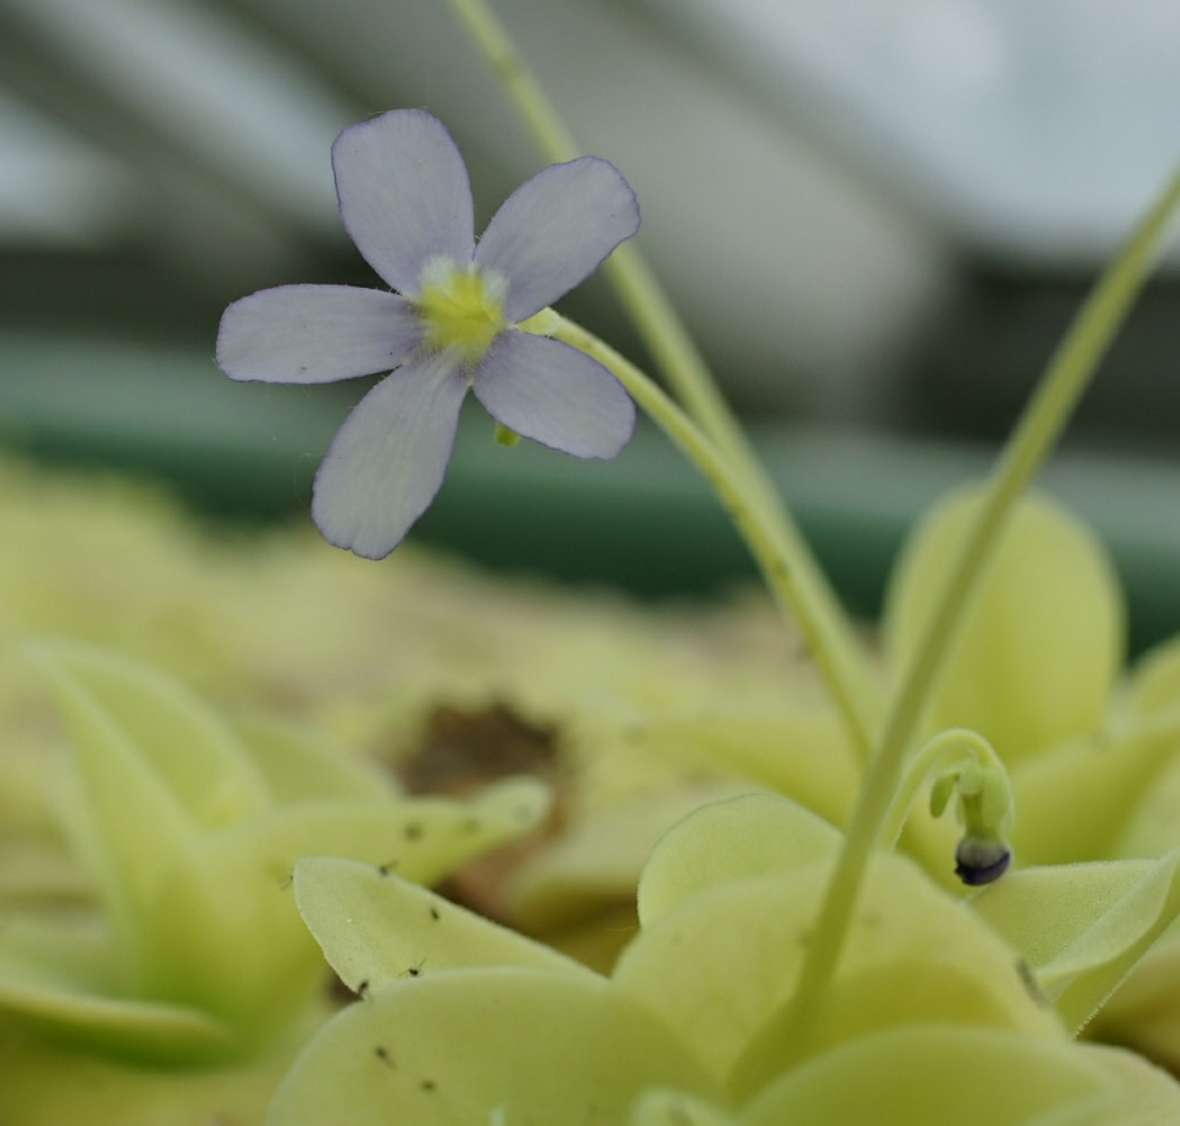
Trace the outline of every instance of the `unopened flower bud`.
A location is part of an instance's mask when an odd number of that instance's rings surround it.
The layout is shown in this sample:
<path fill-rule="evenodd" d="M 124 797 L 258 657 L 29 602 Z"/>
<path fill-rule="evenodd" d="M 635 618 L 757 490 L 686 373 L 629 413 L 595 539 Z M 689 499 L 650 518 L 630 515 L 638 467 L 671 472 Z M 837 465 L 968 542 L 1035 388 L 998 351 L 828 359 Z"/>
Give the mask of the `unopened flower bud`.
<path fill-rule="evenodd" d="M 496 423 L 494 436 L 497 444 L 503 447 L 512 448 L 518 445 L 521 440 L 520 436 L 514 431 L 500 423 Z"/>
<path fill-rule="evenodd" d="M 974 887 L 992 883 L 1006 872 L 1011 862 L 1012 852 L 1000 838 L 989 835 L 978 835 L 967 833 L 957 846 L 955 856 L 956 862 L 955 873 L 964 884 Z"/>

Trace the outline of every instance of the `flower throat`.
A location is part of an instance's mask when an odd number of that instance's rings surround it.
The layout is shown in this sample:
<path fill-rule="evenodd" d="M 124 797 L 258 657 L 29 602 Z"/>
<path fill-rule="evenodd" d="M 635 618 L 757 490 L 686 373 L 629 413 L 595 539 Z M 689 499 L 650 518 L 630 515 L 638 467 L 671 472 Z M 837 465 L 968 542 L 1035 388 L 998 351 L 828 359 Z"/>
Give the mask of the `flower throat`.
<path fill-rule="evenodd" d="M 479 361 L 486 353 L 495 337 L 506 327 L 501 289 L 474 268 L 463 270 L 450 267 L 445 270 L 432 271 L 417 300 L 417 307 L 427 327 L 425 342 L 428 348 L 439 351 L 449 349 L 457 350 L 469 364 Z"/>

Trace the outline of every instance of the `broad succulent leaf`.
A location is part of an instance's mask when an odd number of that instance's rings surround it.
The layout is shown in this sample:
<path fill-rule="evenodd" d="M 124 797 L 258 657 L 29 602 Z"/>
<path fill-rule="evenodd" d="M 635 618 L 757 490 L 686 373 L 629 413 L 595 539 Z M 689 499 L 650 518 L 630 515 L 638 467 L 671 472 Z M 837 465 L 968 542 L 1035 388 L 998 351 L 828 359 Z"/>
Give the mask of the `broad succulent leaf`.
<path fill-rule="evenodd" d="M 998 546 L 936 689 L 929 715 L 932 730 L 963 726 L 986 735 L 1009 765 L 1069 739 L 1087 736 L 1099 730 L 1123 657 L 1124 627 L 1121 594 L 1108 556 L 1091 532 L 1048 498 L 1035 495 L 1020 501 Z M 898 672 L 911 660 L 983 497 L 978 488 L 953 494 L 926 517 L 906 545 L 889 584 L 885 622 L 887 651 L 891 667 Z"/>
<path fill-rule="evenodd" d="M 26 841 L 6 842 L 0 860 L 0 911 L 50 911 L 65 906 L 71 908 L 91 898 L 93 890 L 91 882 L 65 851 L 57 846 L 57 842 Z"/>
<path fill-rule="evenodd" d="M 70 982 L 83 983 L 95 988 L 110 987 L 117 975 L 118 965 L 112 954 L 107 928 L 97 919 L 84 914 L 69 921 L 63 918 L 40 918 L 35 915 L 14 912 L 5 917 L 0 933 L 0 952 L 9 963 L 22 965 L 34 976 L 59 977 Z"/>
<path fill-rule="evenodd" d="M 35 655 L 52 682 L 71 737 L 79 784 L 67 820 L 79 856 L 92 867 L 123 964 L 124 987 L 138 989 L 137 971 L 147 960 L 147 918 L 160 885 L 166 878 L 194 879 L 200 825 L 193 811 L 209 811 L 232 796 L 233 756 L 205 724 L 193 719 L 187 704 L 160 690 L 161 681 L 114 658 L 109 664 L 85 646 L 54 646 L 40 649 Z M 179 761 L 182 753 L 193 753 L 196 764 L 205 750 L 210 753 L 209 781 L 201 782 Z M 140 737 L 153 729 L 172 738 L 166 749 Z M 140 716 L 134 703 L 137 687 L 145 705 Z M 256 792 L 250 784 L 245 791 L 252 799 Z M 227 768 L 218 781 L 219 765 Z"/>
<path fill-rule="evenodd" d="M 326 745 L 322 739 L 312 736 L 303 728 L 268 717 L 256 716 L 238 722 L 234 727 L 250 759 L 263 776 L 271 796 L 280 804 L 302 801 L 319 801 L 337 799 L 371 800 L 380 796 L 392 796 L 399 791 L 392 774 L 338 746 Z"/>
<path fill-rule="evenodd" d="M 1180 706 L 1180 637 L 1173 637 L 1151 650 L 1139 659 L 1132 671 L 1122 703 L 1132 716 L 1157 716 L 1175 712 Z"/>
<path fill-rule="evenodd" d="M 345 860 L 312 857 L 301 861 L 296 869 L 295 892 L 299 910 L 331 966 L 350 989 L 362 995 L 416 976 L 460 968 L 516 966 L 565 974 L 588 975 L 587 969 L 543 945 L 487 920 L 383 868 Z"/>
<path fill-rule="evenodd" d="M 837 712 L 813 701 L 790 699 L 776 700 L 773 710 L 764 703 L 750 701 L 700 716 L 651 722 L 645 727 L 644 753 L 664 753 L 667 758 L 690 758 L 791 798 L 831 822 L 842 825 L 849 815 L 858 789 L 861 767 Z"/>
<path fill-rule="evenodd" d="M 54 1041 L 81 1047 L 100 1046 L 104 1053 L 147 1059 L 186 1058 L 193 1062 L 222 1057 L 233 1047 L 233 1031 L 220 1019 L 189 1007 L 129 996 L 106 931 L 95 924 L 67 926 L 60 921 L 43 922 L 14 914 L 6 919 L 0 934 L 0 1025 L 36 1030 Z"/>
<path fill-rule="evenodd" d="M 1124 732 L 1121 743 L 1110 749 L 1126 754 L 1125 743 L 1134 759 L 1134 780 L 1140 785 L 1141 795 L 1114 847 L 1122 856 L 1153 856 L 1180 846 L 1180 830 L 1175 813 L 1180 795 L 1180 671 L 1180 638 L 1172 638 L 1144 656 L 1132 671 L 1118 714 Z"/>
<path fill-rule="evenodd" d="M 750 791 L 750 784 L 732 783 L 671 789 L 604 809 L 579 819 L 556 841 L 524 862 L 508 889 L 511 915 L 516 924 L 535 932 L 575 922 L 598 909 L 634 900 L 636 886 L 655 845 L 664 832 L 694 810 L 713 801 Z"/>
<path fill-rule="evenodd" d="M 1180 928 L 1174 922 L 1160 941 L 1155 944 L 1097 1014 L 1087 1030 L 1096 1039 L 1114 1043 L 1126 1042 L 1176 1073 L 1180 1073 Z"/>
<path fill-rule="evenodd" d="M 702 1099 L 679 1092 L 664 1090 L 654 1090 L 643 1095 L 632 1109 L 629 1126 L 737 1126 L 737 1121 L 727 1113 Z"/>
<path fill-rule="evenodd" d="M 780 1027 L 830 873 L 830 863 L 819 862 L 781 874 L 746 878 L 698 892 L 642 932 L 622 956 L 614 977 L 619 987 L 649 1006 L 682 1035 L 707 1062 L 715 1078 L 748 1091 L 791 1062 L 793 1050 L 784 1046 Z M 940 1019 L 1018 1029 L 1035 1036 L 1061 1035 L 1055 1016 L 1028 992 L 1010 948 L 904 859 L 882 854 L 872 866 L 814 1047 L 837 1043 L 877 1025 Z"/>
<path fill-rule="evenodd" d="M 1091 1067 L 1101 1072 L 1107 1089 L 1104 1094 L 1084 1103 L 1041 1116 L 1032 1126 L 1158 1126 L 1180 1120 L 1180 1087 L 1171 1075 L 1134 1052 L 1099 1044 L 1083 1044 L 1078 1048 Z"/>
<path fill-rule="evenodd" d="M 271 802 L 265 781 L 230 728 L 212 710 L 179 683 L 149 667 L 125 659 L 107 651 L 79 643 L 41 643 L 32 652 L 54 682 L 76 738 L 94 738 L 91 728 L 99 711 L 110 728 L 117 729 L 125 743 L 195 826 L 213 828 L 235 823 L 268 807 Z"/>
<path fill-rule="evenodd" d="M 1177 811 L 1180 807 L 1180 758 L 1175 754 L 1180 745 L 1174 744 L 1162 767 L 1146 785 L 1139 801 L 1131 807 L 1129 816 L 1111 850 L 1116 856 L 1131 857 L 1153 857 L 1180 847 L 1180 821 L 1177 817 Z"/>
<path fill-rule="evenodd" d="M 832 857 L 841 845 L 841 835 L 836 829 L 800 805 L 773 795 L 757 794 L 712 803 L 695 812 L 669 830 L 656 847 L 642 873 L 638 891 L 638 908 L 641 925 L 649 928 L 691 896 L 741 878 L 792 871 Z"/>
<path fill-rule="evenodd" d="M 322 1126 L 329 1122 L 348 1122 L 350 1126 L 384 1126 L 393 1121 L 421 1126 L 455 1126 L 460 1123 L 533 1122 L 554 1126 L 584 1126 L 588 1121 L 625 1122 L 631 1104 L 648 1087 L 669 1087 L 715 1099 L 701 1064 L 670 1030 L 606 981 L 587 974 L 550 973 L 517 967 L 440 972 L 390 987 L 349 1008 L 327 1025 L 305 1050 L 276 1096 L 267 1126 Z"/>
<path fill-rule="evenodd" d="M 0 1088 L 6 1123 L 14 1126 L 182 1126 L 256 1126 L 264 1120 L 266 1108 L 276 1086 L 290 1062 L 290 1048 L 252 1060 L 249 1066 L 164 1067 L 121 1059 L 108 1053 L 85 1052 L 28 1037 L 7 1040 L 0 1031 Z"/>
<path fill-rule="evenodd" d="M 973 909 L 1021 952 L 1035 973 L 1040 988 L 1054 1000 L 1067 1023 L 1076 1030 L 1083 1025 L 1180 914 L 1179 852 L 1154 861 L 1136 860 L 1024 869 L 1012 874 L 974 897 Z"/>
<path fill-rule="evenodd" d="M 294 866 L 301 856 L 328 852 L 395 868 L 405 877 L 434 883 L 470 857 L 530 830 L 548 810 L 548 789 L 531 779 L 504 780 L 471 800 L 402 797 L 375 772 L 354 763 L 335 767 L 324 747 L 279 729 L 250 726 L 243 741 L 197 700 L 162 675 L 86 646 L 55 644 L 37 649 L 37 661 L 53 683 L 72 736 L 76 773 L 64 813 L 82 856 L 93 863 L 100 892 L 100 925 L 85 931 L 43 910 L 40 922 L 11 920 L 0 934 L 0 1009 L 22 1027 L 98 1051 L 187 1062 L 260 1051 L 317 1006 L 325 970 L 319 952 L 299 917 L 291 888 Z"/>
<path fill-rule="evenodd" d="M 994 1029 L 970 1029 L 949 1023 L 893 1028 L 850 1041 L 812 1059 L 773 1082 L 739 1115 L 740 1126 L 781 1126 L 785 1123 L 873 1123 L 877 1126 L 993 1126 L 1031 1126 L 1040 1116 L 1089 1101 L 1114 1087 L 1077 1046 L 1063 1039 L 1039 1040 Z"/>
<path fill-rule="evenodd" d="M 187 1059 L 193 1062 L 215 1059 L 228 1053 L 235 1041 L 230 1027 L 215 1017 L 188 1007 L 153 1001 L 142 1001 L 105 993 L 91 983 L 63 973 L 50 962 L 21 958 L 0 945 L 0 1010 L 7 1022 L 48 1036 L 53 1041 L 84 1048 L 98 1049 L 100 1053 L 131 1056 L 138 1059 Z"/>
<path fill-rule="evenodd" d="M 1153 857 L 1180 846 L 1180 833 L 1174 813 L 1180 794 L 1180 765 L 1175 754 L 1180 747 L 1180 641 L 1170 641 L 1141 659 L 1113 706 L 1106 732 L 1097 739 L 1077 740 L 1049 750 L 1019 765 L 1011 776 L 1020 812 L 1012 840 L 1023 863 L 1044 864 L 1123 857 Z"/>
<path fill-rule="evenodd" d="M 1119 855 L 1136 855 L 1124 846 L 1148 830 L 1159 841 L 1161 834 L 1141 817 L 1144 800 L 1150 795 L 1175 752 L 1169 742 L 1130 736 L 1104 743 L 1093 740 L 1072 742 L 1046 751 L 1018 765 L 1011 773 L 1017 815 L 1012 837 L 1013 849 L 1020 863 L 1043 865 L 1107 859 Z"/>
<path fill-rule="evenodd" d="M 796 701 L 772 711 L 763 703 L 752 703 L 747 711 L 674 720 L 660 719 L 645 725 L 641 744 L 624 754 L 601 756 L 583 769 L 600 782 L 609 774 L 610 798 L 598 805 L 576 810 L 561 836 L 525 860 L 511 886 L 508 901 L 513 920 L 532 931 L 551 934 L 623 904 L 633 904 L 636 884 L 660 835 L 698 806 L 766 787 L 781 792 L 838 824 L 848 815 L 855 794 L 859 770 L 835 714 Z M 677 762 L 725 772 L 713 781 L 685 785 Z M 653 776 L 652 763 L 664 763 L 664 772 Z M 598 738 L 609 744 L 610 737 L 599 733 Z"/>
<path fill-rule="evenodd" d="M 772 1081 L 735 1116 L 681 1092 L 653 1091 L 644 1096 L 632 1111 L 631 1126 L 781 1126 L 785 1123 L 872 1123 L 876 1126 L 995 1126 L 1162 1126 L 1180 1114 L 1180 1088 L 1170 1076 L 1129 1051 L 1057 1041 L 1033 1040 L 1009 1032 L 964 1028 L 951 1024 L 888 1029 L 841 1045 Z"/>
<path fill-rule="evenodd" d="M 467 859 L 514 838 L 538 822 L 548 805 L 546 788 L 528 778 L 499 783 L 474 800 L 424 799 L 312 802 L 288 806 L 201 842 L 197 883 L 170 882 L 160 889 L 150 920 L 158 974 L 152 981 L 153 993 L 202 1005 L 238 1023 L 263 1020 L 257 1032 L 263 1036 L 307 1002 L 323 975 L 317 947 L 301 923 L 292 893 L 293 872 L 300 857 L 318 853 L 345 855 L 395 869 L 411 880 L 434 883 Z M 193 903 L 205 900 L 210 933 L 194 948 L 191 924 Z"/>

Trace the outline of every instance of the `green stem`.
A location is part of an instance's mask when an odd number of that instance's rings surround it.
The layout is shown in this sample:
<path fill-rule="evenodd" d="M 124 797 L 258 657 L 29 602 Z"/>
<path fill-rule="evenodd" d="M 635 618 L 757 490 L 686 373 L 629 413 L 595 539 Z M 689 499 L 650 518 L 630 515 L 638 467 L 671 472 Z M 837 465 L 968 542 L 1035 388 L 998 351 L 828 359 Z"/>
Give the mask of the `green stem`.
<path fill-rule="evenodd" d="M 767 520 L 765 510 L 748 495 L 748 482 L 734 473 L 731 463 L 683 410 L 639 368 L 584 328 L 551 311 L 546 326 L 549 334 L 597 360 L 618 378 L 630 395 L 709 482 L 755 560 L 780 611 L 786 616 L 794 611 L 801 629 L 813 647 L 813 655 L 821 672 L 833 677 L 833 653 L 827 648 L 825 636 L 811 616 L 815 606 L 799 591 L 799 578 Z"/>
<path fill-rule="evenodd" d="M 624 244 L 608 259 L 603 268 L 666 381 L 694 419 L 747 482 L 754 502 L 764 510 L 768 534 L 777 541 L 776 554 L 785 560 L 792 573 L 791 605 L 810 651 L 826 653 L 826 666 L 820 670 L 854 746 L 865 760 L 871 748 L 871 728 L 876 718 L 876 688 L 864 653 L 835 594 L 716 385 L 704 361 L 655 276 L 634 245 Z M 561 163 L 581 155 L 576 142 L 520 56 L 506 31 L 485 0 L 450 0 L 457 15 L 500 79 L 547 159 Z"/>
<path fill-rule="evenodd" d="M 995 772 L 998 777 L 1006 780 L 1007 772 L 990 743 L 981 735 L 968 729 L 957 728 L 943 731 L 928 742 L 908 760 L 891 802 L 879 836 L 873 845 L 894 848 L 902 832 L 918 790 L 933 774 L 964 762 L 973 762 L 983 769 Z M 1008 804 L 1011 809 L 1010 795 Z"/>
<path fill-rule="evenodd" d="M 964 543 L 910 664 L 904 671 L 858 799 L 858 803 L 818 918 L 814 941 L 810 943 L 793 1002 L 793 1037 L 807 1038 L 840 957 L 871 852 L 888 814 L 901 770 L 945 660 L 1014 505 L 1054 445 L 1145 282 L 1180 196 L 1180 175 L 1178 171 L 1091 294 L 1049 363 L 1045 376 L 1025 410 L 994 470 L 980 514 Z"/>
<path fill-rule="evenodd" d="M 556 163 L 566 162 L 581 155 L 575 140 L 518 52 L 506 29 L 485 0 L 451 0 L 452 7 L 475 44 L 488 61 L 499 80 L 504 86 L 538 145 L 548 158 Z"/>

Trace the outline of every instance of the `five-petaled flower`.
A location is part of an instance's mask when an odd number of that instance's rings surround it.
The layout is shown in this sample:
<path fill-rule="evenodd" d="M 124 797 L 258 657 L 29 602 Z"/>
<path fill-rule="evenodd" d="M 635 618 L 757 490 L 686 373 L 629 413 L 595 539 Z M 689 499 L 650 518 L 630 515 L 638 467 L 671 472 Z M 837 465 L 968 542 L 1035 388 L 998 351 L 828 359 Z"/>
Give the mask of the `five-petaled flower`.
<path fill-rule="evenodd" d="M 613 458 L 634 431 L 634 405 L 621 385 L 602 365 L 567 345 L 517 327 L 586 278 L 640 224 L 636 195 L 618 170 L 605 159 L 585 157 L 544 169 L 516 190 L 498 210 L 477 245 L 474 235 L 472 199 L 466 167 L 445 126 L 423 110 L 396 110 L 344 130 L 333 145 L 332 160 L 342 221 L 360 253 L 395 292 L 333 285 L 294 285 L 264 290 L 230 304 L 223 316 L 217 344 L 217 364 L 233 379 L 305 384 L 329 382 L 397 369 L 371 389 L 340 428 L 316 476 L 311 514 L 329 542 L 374 559 L 391 553 L 440 488 L 450 456 L 460 407 L 469 388 L 497 421 L 512 432 L 578 457 Z"/>

